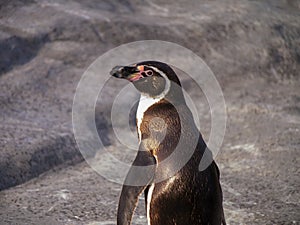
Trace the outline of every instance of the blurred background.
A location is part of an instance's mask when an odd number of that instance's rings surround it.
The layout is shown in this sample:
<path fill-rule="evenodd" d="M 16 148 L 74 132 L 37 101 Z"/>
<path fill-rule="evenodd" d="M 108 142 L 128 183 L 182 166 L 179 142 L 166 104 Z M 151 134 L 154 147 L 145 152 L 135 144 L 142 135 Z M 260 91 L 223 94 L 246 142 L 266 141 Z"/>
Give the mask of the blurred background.
<path fill-rule="evenodd" d="M 300 2 L 296 0 L 242 0 L 238 1 L 192 0 L 169 1 L 163 0 L 88 0 L 84 1 L 74 0 L 0 0 L 0 201 L 0 224 L 75 224 L 115 224 L 117 204 L 121 185 L 110 182 L 100 176 L 85 162 L 77 148 L 72 129 L 72 104 L 76 87 L 83 73 L 96 58 L 112 48 L 133 41 L 155 39 L 174 42 L 190 49 L 203 58 L 217 78 L 224 93 L 228 113 L 227 128 L 222 148 L 216 159 L 221 171 L 221 182 L 223 187 L 225 215 L 229 224 L 300 224 L 300 181 L 299 176 L 300 154 Z M 109 91 L 96 108 L 95 122 L 107 149 L 114 149 L 109 110 L 112 100 Z M 201 131 L 205 139 L 209 138 L 210 124 L 209 108 L 204 95 L 195 89 L 191 80 L 182 78 L 183 87 L 192 97 L 197 97 L 200 108 Z M 142 197 L 132 224 L 146 224 Z"/>

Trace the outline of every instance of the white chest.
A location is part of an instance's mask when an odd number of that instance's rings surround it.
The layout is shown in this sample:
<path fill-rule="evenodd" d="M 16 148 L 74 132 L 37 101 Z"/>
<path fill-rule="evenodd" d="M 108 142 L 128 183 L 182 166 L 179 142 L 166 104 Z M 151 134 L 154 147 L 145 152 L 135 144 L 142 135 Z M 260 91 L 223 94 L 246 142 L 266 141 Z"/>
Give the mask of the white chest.
<path fill-rule="evenodd" d="M 144 114 L 147 110 L 150 107 L 154 104 L 158 102 L 163 98 L 152 98 L 148 96 L 142 95 L 141 95 L 139 103 L 137 110 L 136 117 L 137 121 L 137 125 L 139 140 L 140 143 L 141 141 L 141 132 L 140 128 L 144 115 Z"/>

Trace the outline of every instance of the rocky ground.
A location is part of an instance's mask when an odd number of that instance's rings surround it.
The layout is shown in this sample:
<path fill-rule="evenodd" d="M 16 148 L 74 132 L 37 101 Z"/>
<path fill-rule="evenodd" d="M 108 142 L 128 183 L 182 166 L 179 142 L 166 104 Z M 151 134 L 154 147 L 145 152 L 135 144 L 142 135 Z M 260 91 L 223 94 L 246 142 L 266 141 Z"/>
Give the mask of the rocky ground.
<path fill-rule="evenodd" d="M 53 0 L 1 1 L 0 8 L 0 155 L 0 224 L 115 224 L 117 203 L 121 186 L 100 176 L 83 160 L 76 146 L 72 130 L 72 104 L 76 87 L 83 73 L 92 62 L 106 51 L 121 44 L 137 40 L 156 39 L 175 42 L 192 50 L 204 59 L 216 76 L 224 93 L 227 109 L 227 127 L 222 149 L 216 159 L 221 171 L 221 179 L 224 195 L 224 207 L 228 224 L 300 224 L 300 181 L 299 176 L 300 162 L 300 76 L 300 3 L 292 0 L 242 1 L 175 1 L 171 4 L 164 0 L 145 1 L 125 0 L 101 1 Z M 126 152 L 118 152 L 111 134 L 112 130 L 109 121 L 109 108 L 113 99 L 109 92 L 101 105 L 97 105 L 96 123 L 107 149 L 122 158 Z M 183 77 L 183 86 L 200 107 L 201 131 L 207 141 L 210 130 L 209 107 L 203 93 L 196 90 L 193 82 Z M 146 224 L 142 197 L 134 219 L 134 224 Z M 96 154 L 95 159 L 101 161 L 101 154 Z M 118 89 L 120 85 L 114 83 L 112 88 Z"/>

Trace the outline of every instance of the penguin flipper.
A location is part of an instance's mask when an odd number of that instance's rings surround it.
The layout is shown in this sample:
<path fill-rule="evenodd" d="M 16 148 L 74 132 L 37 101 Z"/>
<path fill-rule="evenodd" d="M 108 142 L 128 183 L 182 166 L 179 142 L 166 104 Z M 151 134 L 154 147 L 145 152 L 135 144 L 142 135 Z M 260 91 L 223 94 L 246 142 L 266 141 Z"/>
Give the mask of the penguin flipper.
<path fill-rule="evenodd" d="M 146 169 L 146 166 L 155 165 L 155 159 L 151 153 L 147 151 L 143 150 L 139 150 L 137 155 L 133 163 L 133 165 L 130 169 L 126 177 L 122 190 L 119 202 L 117 218 L 117 225 L 126 225 L 131 224 L 131 222 L 134 210 L 137 204 L 138 198 L 139 196 L 146 188 L 151 182 L 153 180 L 155 171 L 155 167 L 147 167 L 149 169 L 142 170 L 137 167 L 133 166 L 141 166 Z M 128 184 L 136 184 L 138 185 L 132 186 Z M 143 173 L 140 172 L 143 171 Z"/>

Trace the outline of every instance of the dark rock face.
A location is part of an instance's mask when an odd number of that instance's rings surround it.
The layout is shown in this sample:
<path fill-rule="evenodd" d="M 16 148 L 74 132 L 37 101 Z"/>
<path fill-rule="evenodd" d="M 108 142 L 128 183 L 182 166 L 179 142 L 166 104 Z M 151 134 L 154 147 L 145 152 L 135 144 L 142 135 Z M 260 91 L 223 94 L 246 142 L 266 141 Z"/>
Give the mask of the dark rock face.
<path fill-rule="evenodd" d="M 215 74 L 224 92 L 228 113 L 227 131 L 224 142 L 224 149 L 217 157 L 221 168 L 226 214 L 230 224 L 297 224 L 299 220 L 299 158 L 299 146 L 300 96 L 299 92 L 300 50 L 300 29 L 299 2 L 290 0 L 244 1 L 180 1 L 169 2 L 161 0 L 149 1 L 124 0 L 102 1 L 52 0 L 26 1 L 3 1 L 0 5 L 0 188 L 0 217 L 3 224 L 87 224 L 96 221 L 114 221 L 118 195 L 120 187 L 98 176 L 85 164 L 79 164 L 83 159 L 77 148 L 72 131 L 72 103 L 77 84 L 86 68 L 99 56 L 115 46 L 136 40 L 156 39 L 175 42 L 190 49 L 202 57 Z M 113 140 L 109 139 L 112 130 L 109 121 L 109 109 L 114 96 L 107 91 L 103 102 L 96 107 L 96 124 L 106 146 L 114 151 Z M 187 79 L 182 79 L 183 86 L 198 100 L 197 104 L 201 107 L 201 128 L 205 138 L 209 136 L 210 128 L 209 109 L 204 95 L 194 89 L 193 83 Z M 135 224 L 143 224 L 143 208 L 139 206 Z M 116 90 L 120 88 L 117 83 L 112 85 Z M 91 145 L 91 157 L 95 154 Z"/>
<path fill-rule="evenodd" d="M 47 38 L 42 35 L 42 37 L 32 38 L 34 39 L 28 39 L 16 36 L 9 37 L 9 38 L 4 40 L 0 43 L 1 53 L 2 54 L 0 57 L 2 59 L 0 67 L 1 74 L 5 73 L 12 69 L 13 69 L 14 66 L 22 65 L 28 63 L 31 59 L 35 57 L 40 48 L 47 40 Z"/>

